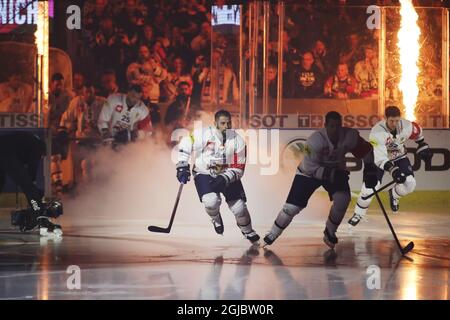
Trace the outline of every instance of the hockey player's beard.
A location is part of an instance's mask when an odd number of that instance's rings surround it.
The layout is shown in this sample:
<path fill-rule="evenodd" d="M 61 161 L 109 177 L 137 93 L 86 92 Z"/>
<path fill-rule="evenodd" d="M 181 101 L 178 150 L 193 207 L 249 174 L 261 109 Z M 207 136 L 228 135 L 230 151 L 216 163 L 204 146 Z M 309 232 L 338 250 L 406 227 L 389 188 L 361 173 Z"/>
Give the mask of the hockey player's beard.
<path fill-rule="evenodd" d="M 216 124 L 216 130 L 218 130 L 221 134 L 222 138 L 222 142 L 224 145 L 227 139 L 227 130 L 230 130 L 228 129 L 220 129 Z"/>

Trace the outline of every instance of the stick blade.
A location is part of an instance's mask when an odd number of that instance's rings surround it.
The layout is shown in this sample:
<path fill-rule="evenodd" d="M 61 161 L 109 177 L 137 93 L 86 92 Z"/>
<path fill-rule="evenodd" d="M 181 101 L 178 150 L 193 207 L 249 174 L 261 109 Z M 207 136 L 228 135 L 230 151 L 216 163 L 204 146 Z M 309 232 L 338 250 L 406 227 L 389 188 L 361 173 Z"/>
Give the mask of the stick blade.
<path fill-rule="evenodd" d="M 404 255 L 411 251 L 414 247 L 414 243 L 413 242 L 409 242 L 402 250 L 402 254 Z"/>
<path fill-rule="evenodd" d="M 149 226 L 148 229 L 148 231 L 152 232 L 163 233 L 169 233 L 170 231 L 171 230 L 167 228 L 163 228 L 156 226 Z"/>

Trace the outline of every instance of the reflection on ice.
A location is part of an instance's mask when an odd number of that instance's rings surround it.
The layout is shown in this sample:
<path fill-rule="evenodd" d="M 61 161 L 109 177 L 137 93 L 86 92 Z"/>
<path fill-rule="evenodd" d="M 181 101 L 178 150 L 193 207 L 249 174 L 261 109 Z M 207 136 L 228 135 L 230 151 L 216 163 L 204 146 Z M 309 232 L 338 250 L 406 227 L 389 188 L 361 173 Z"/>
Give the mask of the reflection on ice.
<path fill-rule="evenodd" d="M 249 247 L 248 243 L 230 223 L 223 237 L 216 236 L 210 225 L 178 223 L 170 235 L 155 235 L 145 231 L 149 221 L 135 220 L 94 223 L 86 221 L 80 221 L 65 230 L 65 234 L 60 242 L 40 239 L 37 235 L 26 235 L 1 227 L 0 232 L 0 298 L 15 299 L 448 299 L 450 263 L 449 242 L 449 226 L 444 215 L 435 217 L 442 222 L 429 227 L 423 225 L 430 220 L 419 215 L 396 215 L 395 221 L 401 241 L 414 240 L 416 246 L 410 254 L 411 260 L 402 259 L 381 216 L 371 216 L 371 223 L 363 226 L 350 235 L 344 231 L 338 232 L 339 242 L 334 251 L 327 248 L 321 241 L 323 221 L 305 220 L 295 224 L 273 245 L 265 248 Z M 67 268 L 72 265 L 79 266 L 81 271 L 81 290 L 70 290 L 67 286 Z M 380 289 L 372 289 L 367 286 L 368 266 L 380 267 Z M 262 234 L 268 225 L 255 225 L 256 229 Z M 421 226 L 421 229 L 412 226 L 412 221 Z"/>

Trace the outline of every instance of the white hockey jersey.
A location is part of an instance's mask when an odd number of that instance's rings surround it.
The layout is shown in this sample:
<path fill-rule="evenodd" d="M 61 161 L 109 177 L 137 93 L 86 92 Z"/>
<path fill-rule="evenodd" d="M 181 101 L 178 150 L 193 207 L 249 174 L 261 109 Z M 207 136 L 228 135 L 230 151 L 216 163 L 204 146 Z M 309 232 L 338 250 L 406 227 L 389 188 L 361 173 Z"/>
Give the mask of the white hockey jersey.
<path fill-rule="evenodd" d="M 149 115 L 149 111 L 142 101 L 139 102 L 129 110 L 126 101 L 126 94 L 119 93 L 113 94 L 108 97 L 100 113 L 98 121 L 98 127 L 100 131 L 105 128 L 109 129 L 113 137 L 118 132 L 124 130 L 132 131 L 132 130 L 136 129 L 138 122 L 144 120 Z"/>
<path fill-rule="evenodd" d="M 61 117 L 60 126 L 67 128 L 69 132 L 75 132 L 75 136 L 80 139 L 85 138 L 99 138 L 100 136 L 97 125 L 100 113 L 106 100 L 102 97 L 96 96 L 94 100 L 90 104 L 86 103 L 82 96 L 76 96 L 71 101 L 67 109 Z"/>
<path fill-rule="evenodd" d="M 417 123 L 409 121 L 405 119 L 401 119 L 395 131 L 391 133 L 387 126 L 385 120 L 380 121 L 372 128 L 369 139 L 374 149 L 374 162 L 379 168 L 383 169 L 387 161 L 394 161 L 406 157 L 407 150 L 406 152 L 405 144 L 407 140 L 413 140 L 417 142 L 424 139 L 422 128 Z"/>
<path fill-rule="evenodd" d="M 305 155 L 303 160 L 298 168 L 297 173 L 298 174 L 322 180 L 325 168 L 335 168 L 345 170 L 346 168 L 346 162 L 345 155 L 350 151 L 356 158 L 363 158 L 371 152 L 372 148 L 369 143 L 359 136 L 359 132 L 355 129 L 343 127 L 340 133 L 338 142 L 336 148 L 329 139 L 325 127 L 315 132 L 307 139 L 304 153 Z"/>
<path fill-rule="evenodd" d="M 220 174 L 226 175 L 230 182 L 235 182 L 242 178 L 245 169 L 246 155 L 246 146 L 242 137 L 233 130 L 227 130 L 227 137 L 225 141 L 221 132 L 213 126 L 195 130 L 188 136 L 183 138 L 180 143 L 178 149 L 178 161 L 188 162 L 192 155 L 194 156 L 194 163 L 193 170 L 194 176 L 197 174 L 208 174 L 214 177 Z"/>

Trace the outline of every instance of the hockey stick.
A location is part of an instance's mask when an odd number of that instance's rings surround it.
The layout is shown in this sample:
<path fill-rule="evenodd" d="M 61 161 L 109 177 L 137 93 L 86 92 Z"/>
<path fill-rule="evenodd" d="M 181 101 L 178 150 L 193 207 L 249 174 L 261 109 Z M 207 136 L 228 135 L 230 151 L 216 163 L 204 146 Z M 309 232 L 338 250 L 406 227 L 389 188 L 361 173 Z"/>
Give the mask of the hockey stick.
<path fill-rule="evenodd" d="M 380 192 L 384 190 L 394 184 L 395 184 L 395 182 L 394 180 L 392 181 L 391 182 L 387 184 L 375 191 L 375 188 L 374 190 L 373 188 L 374 192 L 366 196 L 361 196 L 362 200 L 366 200 L 374 196 L 375 194 Z"/>
<path fill-rule="evenodd" d="M 148 227 L 148 231 L 152 232 L 165 233 L 170 233 L 171 228 L 173 223 L 176 212 L 180 198 L 181 194 L 184 185 L 182 182 L 179 187 L 175 203 L 171 216 L 169 224 L 167 228 L 164 228 L 156 226 L 150 226 Z"/>
<path fill-rule="evenodd" d="M 412 241 L 408 243 L 405 247 L 402 247 L 400 243 L 393 227 L 390 221 L 383 205 L 377 191 L 373 188 L 374 193 L 376 197 L 380 207 L 386 220 L 397 245 L 402 255 L 403 256 L 409 252 L 414 248 L 414 244 Z"/>

